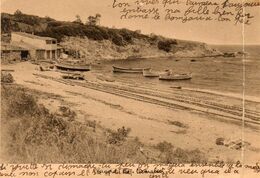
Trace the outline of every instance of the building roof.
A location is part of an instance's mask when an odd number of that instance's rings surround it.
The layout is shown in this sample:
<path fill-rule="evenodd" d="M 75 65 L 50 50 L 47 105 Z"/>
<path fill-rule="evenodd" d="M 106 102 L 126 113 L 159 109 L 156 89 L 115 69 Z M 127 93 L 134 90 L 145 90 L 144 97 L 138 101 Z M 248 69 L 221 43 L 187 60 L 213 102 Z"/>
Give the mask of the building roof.
<path fill-rule="evenodd" d="M 1 50 L 4 51 L 28 51 L 28 49 L 18 46 L 17 46 L 13 44 L 2 42 L 1 43 Z"/>
<path fill-rule="evenodd" d="M 31 34 L 22 32 L 12 32 L 12 33 L 20 35 L 26 37 L 35 39 L 46 40 L 57 40 L 54 38 L 48 37 L 44 37 Z"/>

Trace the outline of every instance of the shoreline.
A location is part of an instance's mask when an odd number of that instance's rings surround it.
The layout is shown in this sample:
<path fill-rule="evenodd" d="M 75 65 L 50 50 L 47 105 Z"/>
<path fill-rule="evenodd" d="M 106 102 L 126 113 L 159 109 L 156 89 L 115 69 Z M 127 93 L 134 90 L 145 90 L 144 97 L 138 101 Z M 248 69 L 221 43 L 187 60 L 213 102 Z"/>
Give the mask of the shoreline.
<path fill-rule="evenodd" d="M 60 107 L 65 106 L 76 112 L 78 122 L 85 123 L 86 119 L 99 123 L 103 128 L 115 130 L 123 126 L 131 128 L 130 138 L 138 137 L 145 145 L 154 145 L 166 141 L 177 147 L 184 149 L 198 149 L 206 153 L 208 158 L 216 158 L 224 160 L 230 159 L 235 160 L 239 159 L 240 151 L 231 149 L 226 147 L 221 147 L 215 144 L 216 139 L 222 137 L 226 139 L 239 139 L 241 134 L 236 131 L 241 129 L 241 101 L 231 96 L 216 96 L 215 94 L 205 93 L 194 91 L 174 89 L 144 87 L 139 84 L 135 85 L 127 84 L 118 81 L 110 82 L 99 80 L 96 73 L 86 72 L 87 81 L 77 81 L 61 79 L 61 73 L 54 71 L 42 71 L 35 70 L 36 66 L 27 62 L 18 64 L 6 66 L 2 65 L 2 69 L 13 69 L 12 74 L 16 83 L 28 88 L 41 92 L 46 92 L 50 93 L 45 97 L 37 96 L 42 104 L 55 113 Z M 259 125 L 260 113 L 255 103 L 249 102 L 247 106 L 245 122 L 245 128 L 246 134 L 251 136 L 247 138 L 252 147 L 258 147 L 254 140 L 259 139 L 260 135 L 256 134 L 259 130 Z M 249 161 L 255 159 L 255 152 L 246 148 Z M 174 123 L 180 123 L 186 127 L 175 126 Z"/>
<path fill-rule="evenodd" d="M 94 62 L 105 62 L 103 61 L 107 62 L 111 61 L 126 60 L 137 60 L 154 59 L 158 58 L 165 59 L 174 58 L 185 59 L 189 59 L 206 58 L 211 58 L 224 57 L 224 55 L 211 55 L 195 56 L 184 56 L 168 55 L 170 56 L 164 55 L 161 55 L 157 56 L 148 56 L 136 57 L 132 57 L 130 56 L 126 58 L 102 58 L 99 60 L 94 60 Z M 237 57 L 232 57 L 235 58 Z"/>
<path fill-rule="evenodd" d="M 185 87 L 180 88 L 183 90 L 192 91 L 203 93 L 229 97 L 240 99 L 242 100 L 242 92 L 241 94 L 237 92 L 223 92 L 219 90 L 215 90 L 202 88 L 197 88 Z M 104 63 L 108 62 L 122 60 L 140 60 L 151 59 L 155 59 L 159 57 L 150 57 L 148 58 L 143 58 L 127 59 L 123 59 L 101 60 L 96 63 L 92 64 L 93 65 L 102 65 L 103 61 Z M 18 64 L 26 63 L 28 62 L 34 65 L 31 61 L 20 61 L 20 62 L 4 64 L 1 64 L 1 70 L 8 70 L 9 69 L 8 66 L 12 67 Z M 260 97 L 259 97 L 255 95 L 245 95 L 245 101 L 255 102 L 260 103 Z M 104 73 L 98 71 L 99 76 L 100 75 L 104 75 Z M 164 57 L 164 59 L 170 58 L 172 57 Z M 183 57 L 182 59 L 183 59 L 187 57 Z M 188 56 L 187 59 L 189 59 Z M 199 57 L 198 57 L 196 58 L 201 58 Z M 6 69 L 5 68 L 6 65 Z"/>
<path fill-rule="evenodd" d="M 239 93 L 225 92 L 225 93 L 220 91 L 207 89 L 198 88 L 194 88 L 184 87 L 182 89 L 204 93 L 217 95 L 222 96 L 232 97 L 234 98 L 241 99 L 242 101 L 243 97 L 241 92 L 241 96 Z M 245 101 L 260 103 L 260 97 L 255 96 L 251 95 L 245 95 Z"/>
<path fill-rule="evenodd" d="M 155 59 L 159 58 L 162 59 L 172 59 L 170 58 L 177 59 L 195 59 L 214 58 L 212 59 L 216 58 L 221 57 L 229 59 L 239 59 L 239 58 L 243 59 L 242 56 L 228 57 L 223 54 L 218 54 L 214 55 L 210 55 L 192 56 L 185 56 L 179 55 L 181 56 L 175 55 L 167 55 L 149 56 L 140 56 L 142 57 L 129 56 L 125 58 L 101 58 L 97 60 L 97 59 L 92 60 L 92 61 L 90 60 L 91 63 L 96 63 L 105 62 L 125 60 L 138 60 Z M 245 57 L 247 59 L 249 59 L 253 57 L 259 57 L 257 56 L 252 56 L 250 55 Z"/>

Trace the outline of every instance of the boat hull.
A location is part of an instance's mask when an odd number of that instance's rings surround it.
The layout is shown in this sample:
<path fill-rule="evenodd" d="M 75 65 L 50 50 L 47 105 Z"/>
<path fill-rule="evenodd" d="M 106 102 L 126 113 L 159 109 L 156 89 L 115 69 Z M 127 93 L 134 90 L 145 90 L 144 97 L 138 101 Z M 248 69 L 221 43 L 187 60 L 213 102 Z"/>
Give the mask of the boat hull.
<path fill-rule="evenodd" d="M 188 74 L 178 75 L 179 74 L 175 75 L 161 75 L 159 76 L 159 80 L 170 80 L 168 81 L 175 80 L 191 80 L 192 78 L 192 76 Z"/>
<path fill-rule="evenodd" d="M 157 74 L 143 74 L 144 77 L 159 77 L 159 75 Z"/>
<path fill-rule="evenodd" d="M 89 71 L 91 70 L 91 66 L 89 65 L 84 65 L 86 64 L 82 65 L 74 65 L 64 64 L 59 63 L 55 64 L 56 68 L 60 70 L 73 71 Z"/>
<path fill-rule="evenodd" d="M 143 70 L 151 69 L 149 68 L 127 68 L 117 67 L 113 66 L 113 72 L 117 73 L 115 72 L 122 73 L 143 73 Z"/>

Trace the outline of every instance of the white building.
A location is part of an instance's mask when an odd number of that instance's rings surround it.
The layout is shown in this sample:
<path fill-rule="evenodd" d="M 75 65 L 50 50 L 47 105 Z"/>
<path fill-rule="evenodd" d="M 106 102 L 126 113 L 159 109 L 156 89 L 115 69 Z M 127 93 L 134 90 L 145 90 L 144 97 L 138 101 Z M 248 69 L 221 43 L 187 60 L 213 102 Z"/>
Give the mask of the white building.
<path fill-rule="evenodd" d="M 11 44 L 17 46 L 27 49 L 28 49 L 30 57 L 29 55 L 29 57 L 36 60 L 43 59 L 51 60 L 50 59 L 54 60 L 59 58 L 60 56 L 60 49 L 57 44 L 57 40 L 54 38 L 46 37 L 42 37 L 31 34 L 26 33 L 22 32 L 12 32 L 11 35 Z"/>

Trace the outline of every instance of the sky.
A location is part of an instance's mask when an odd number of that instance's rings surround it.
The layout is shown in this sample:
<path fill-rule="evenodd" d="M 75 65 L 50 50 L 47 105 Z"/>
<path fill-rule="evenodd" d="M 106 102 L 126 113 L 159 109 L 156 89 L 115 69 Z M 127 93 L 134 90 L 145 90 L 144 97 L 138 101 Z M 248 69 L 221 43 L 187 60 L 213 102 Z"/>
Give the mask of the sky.
<path fill-rule="evenodd" d="M 77 14 L 81 17 L 83 21 L 86 21 L 88 16 L 98 13 L 102 15 L 100 24 L 104 26 L 120 28 L 128 28 L 132 30 L 141 30 L 143 33 L 148 34 L 152 33 L 168 37 L 180 39 L 205 42 L 211 44 L 241 44 L 243 40 L 243 33 L 244 35 L 245 44 L 260 44 L 260 7 L 251 8 L 250 12 L 255 16 L 250 25 L 244 25 L 244 32 L 241 24 L 235 25 L 232 23 L 222 23 L 214 21 L 210 22 L 191 22 L 183 24 L 184 23 L 161 20 L 156 21 L 150 20 L 120 20 L 120 13 L 118 9 L 114 9 L 112 6 L 114 0 L 1 0 L 1 12 L 12 13 L 13 14 L 18 9 L 22 11 L 23 13 L 41 16 L 48 16 L 57 20 L 68 21 L 76 20 L 74 19 Z M 118 0 L 116 1 L 127 2 L 127 0 Z M 229 0 L 234 2 L 239 0 Z M 183 2 L 187 0 L 179 0 Z M 199 2 L 203 0 L 195 0 Z M 260 1 L 258 0 L 250 0 L 253 1 Z M 224 0 L 217 0 L 220 1 Z"/>

